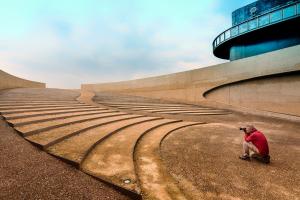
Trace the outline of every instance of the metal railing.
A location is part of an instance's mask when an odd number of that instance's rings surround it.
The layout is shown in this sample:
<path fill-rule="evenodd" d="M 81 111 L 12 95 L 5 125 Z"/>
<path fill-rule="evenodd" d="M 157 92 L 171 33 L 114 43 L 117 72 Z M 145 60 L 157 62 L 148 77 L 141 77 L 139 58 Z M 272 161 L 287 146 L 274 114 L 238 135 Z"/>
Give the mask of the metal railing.
<path fill-rule="evenodd" d="M 284 5 L 279 8 L 274 9 L 268 12 L 269 13 L 262 14 L 248 20 L 230 28 L 218 35 L 213 42 L 213 49 L 217 48 L 218 46 L 227 41 L 231 39 L 252 31 L 256 30 L 260 28 L 272 25 L 286 20 L 300 16 L 300 4 L 299 2 L 289 3 Z"/>

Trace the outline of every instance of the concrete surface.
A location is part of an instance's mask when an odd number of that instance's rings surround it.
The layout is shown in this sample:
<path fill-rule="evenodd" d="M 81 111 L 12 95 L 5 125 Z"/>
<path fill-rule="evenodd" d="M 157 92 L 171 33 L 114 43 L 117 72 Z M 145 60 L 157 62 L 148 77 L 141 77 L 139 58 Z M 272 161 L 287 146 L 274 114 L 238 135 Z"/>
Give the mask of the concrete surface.
<path fill-rule="evenodd" d="M 160 99 L 181 101 L 179 102 L 213 105 L 218 105 L 215 102 L 226 104 L 232 106 L 228 108 L 239 110 L 244 105 L 243 111 L 250 113 L 265 114 L 262 110 L 269 112 L 265 115 L 289 118 L 292 116 L 299 120 L 300 112 L 298 109 L 292 111 L 291 107 L 300 107 L 299 100 L 300 94 L 300 90 L 295 90 L 295 85 L 299 85 L 299 76 L 293 74 L 299 74 L 300 66 L 300 45 L 296 46 L 248 58 L 209 67 L 167 75 L 148 78 L 129 81 L 99 84 L 83 84 L 81 88 L 88 91 L 103 92 L 113 92 Z M 255 101 L 247 100 L 248 96 L 244 95 L 243 90 L 249 87 L 239 84 L 240 81 L 245 81 L 256 78 L 262 78 L 263 81 L 265 77 L 279 76 L 283 79 L 273 78 L 268 78 L 267 83 L 260 82 L 266 87 L 256 84 L 256 87 L 249 88 L 249 91 L 259 95 L 265 91 L 269 91 L 263 97 L 262 103 L 259 98 Z M 219 92 L 211 98 L 205 98 L 205 93 L 221 86 L 235 83 L 235 91 L 234 93 L 236 101 L 226 101 L 226 90 L 222 94 Z M 283 87 L 277 94 L 278 87 Z M 292 74 L 292 76 L 287 76 L 286 72 Z M 293 104 L 293 106 L 287 106 L 287 104 Z M 269 106 L 262 106 L 267 104 Z M 280 114 L 275 113 L 280 112 Z"/>
<path fill-rule="evenodd" d="M 125 191 L 136 199 L 142 196 L 146 200 L 187 199 L 192 200 L 209 199 L 296 199 L 299 195 L 298 186 L 300 182 L 298 173 L 300 153 L 299 147 L 300 139 L 298 135 L 299 124 L 281 120 L 276 120 L 233 112 L 221 115 L 209 115 L 206 110 L 220 110 L 212 107 L 195 106 L 174 102 L 129 96 L 104 93 L 86 94 L 84 90 L 79 98 L 79 92 L 65 90 L 41 89 L 12 89 L 0 94 L 0 112 L 24 138 L 54 156 L 73 165 L 84 172 L 106 183 L 105 189 L 110 185 L 121 191 Z M 253 123 L 258 129 L 263 131 L 269 140 L 271 152 L 271 165 L 263 165 L 259 163 L 242 161 L 237 158 L 241 153 L 241 146 L 243 134 L 239 132 L 238 127 L 246 123 Z M 58 198 L 62 199 L 75 198 L 94 198 L 93 187 L 83 182 L 76 192 L 68 188 L 64 190 L 54 188 L 54 196 L 41 189 L 28 187 L 28 198 L 35 198 L 34 191 L 41 191 L 39 198 Z M 191 112 L 191 108 L 200 108 L 204 110 L 201 115 L 167 114 L 140 110 L 136 111 L 129 106 L 144 105 L 154 108 L 159 104 L 162 111 L 168 112 L 170 104 L 178 106 L 184 111 Z M 17 155 L 24 155 L 15 151 L 13 143 L 18 141 L 11 140 L 3 155 L 3 160 L 8 159 L 8 155 L 18 156 L 16 162 L 30 166 L 30 170 L 40 174 L 39 170 L 45 171 L 38 166 L 28 165 L 28 162 L 35 158 L 31 153 L 26 153 L 26 159 Z M 127 197 L 113 191 L 96 198 L 126 199 Z M 89 110 L 79 114 L 77 109 L 71 111 L 65 108 L 78 107 L 79 100 L 81 105 L 89 105 Z M 13 188 L 8 186 L 10 178 L 0 171 L 4 185 L 0 185 L 0 189 Z M 123 99 L 122 108 L 109 106 L 109 102 L 115 102 L 119 99 Z M 18 198 L 21 194 L 16 190 L 15 194 L 4 193 L 5 197 Z M 45 172 L 46 180 L 61 174 L 54 170 L 51 175 Z M 43 103 L 36 112 L 32 112 L 33 108 L 36 103 Z M 91 192 L 85 197 L 81 192 L 87 187 Z M 39 179 L 26 179 L 28 183 L 37 184 Z M 50 111 L 43 111 L 50 106 L 58 110 Z M 40 161 L 47 164 L 48 169 L 54 166 L 50 163 Z M 53 158 L 42 152 L 45 159 Z M 60 185 L 61 179 L 52 180 Z M 61 197 L 55 192 L 62 191 Z M 97 191 L 101 194 L 107 189 Z M 15 103 L 17 108 L 11 108 Z M 107 103 L 101 104 L 104 99 Z M 25 182 L 20 178 L 20 183 Z M 10 105 L 5 108 L 4 104 Z M 96 112 L 91 112 L 94 108 Z"/>
<path fill-rule="evenodd" d="M 45 88 L 46 86 L 46 84 L 44 83 L 37 82 L 23 79 L 9 74 L 1 70 L 0 71 L 0 90 L 6 89 L 17 88 Z"/>
<path fill-rule="evenodd" d="M 242 82 L 234 83 L 227 85 L 214 89 L 208 92 L 205 96 L 208 100 L 212 100 L 228 104 L 238 105 L 238 106 L 280 113 L 288 113 L 292 115 L 300 116 L 300 104 L 299 106 L 300 98 L 299 92 L 300 84 L 300 72 L 296 72 L 296 73 L 280 75 L 273 77 L 267 77 L 259 79 L 250 80 Z"/>
<path fill-rule="evenodd" d="M 297 200 L 300 196 L 300 176 L 299 172 L 300 166 L 300 149 L 299 124 L 261 118 L 251 118 L 243 117 L 234 121 L 225 123 L 221 122 L 217 123 L 213 123 L 177 131 L 165 139 L 162 145 L 161 154 L 167 169 L 172 176 L 179 184 L 183 191 L 188 194 L 192 194 L 191 199 L 235 199 L 256 200 L 260 199 L 269 200 Z M 239 160 L 238 156 L 242 154 L 242 141 L 243 133 L 239 132 L 237 127 L 245 123 L 252 123 L 265 134 L 269 141 L 271 161 L 269 165 L 262 164 L 254 160 L 248 161 Z"/>
<path fill-rule="evenodd" d="M 0 147 L 1 151 L 0 158 L 0 199 L 8 199 L 12 200 L 27 199 L 47 199 L 51 200 L 62 199 L 103 199 L 124 200 L 135 199 L 119 192 L 119 191 L 93 178 L 88 176 L 80 171 L 36 148 L 22 138 L 1 118 L 0 121 Z"/>
<path fill-rule="evenodd" d="M 198 122 L 182 122 L 182 120 L 164 118 L 163 114 L 154 114 L 162 116 L 148 116 L 145 114 L 136 113 L 130 108 L 120 112 L 118 108 L 111 107 L 107 104 L 100 104 L 92 100 L 93 94 L 83 92 L 78 98 L 78 92 L 66 90 L 52 89 L 29 89 L 15 89 L 7 90 L 0 95 L 0 111 L 2 116 L 27 140 L 45 150 L 46 152 L 72 164 L 78 168 L 89 174 L 121 189 L 122 191 L 125 189 L 137 198 L 142 194 L 141 188 L 138 182 L 136 175 L 134 156 L 136 144 L 143 135 L 159 128 L 170 127 L 165 130 L 172 130 L 183 124 L 193 125 Z M 182 107 L 181 111 L 187 111 L 191 112 L 191 106 L 187 106 L 183 104 L 172 104 L 169 102 L 160 102 L 160 107 L 159 111 L 168 111 L 170 105 L 176 105 Z M 148 102 L 148 106 L 155 108 L 158 104 L 152 104 L 150 99 L 141 99 Z M 107 99 L 117 97 L 110 95 L 106 95 Z M 209 110 L 214 111 L 210 108 L 202 107 L 205 111 Z M 125 97 L 132 102 L 131 96 Z M 162 131 L 161 134 L 167 134 L 167 131 Z M 123 181 L 130 180 L 129 184 Z"/>

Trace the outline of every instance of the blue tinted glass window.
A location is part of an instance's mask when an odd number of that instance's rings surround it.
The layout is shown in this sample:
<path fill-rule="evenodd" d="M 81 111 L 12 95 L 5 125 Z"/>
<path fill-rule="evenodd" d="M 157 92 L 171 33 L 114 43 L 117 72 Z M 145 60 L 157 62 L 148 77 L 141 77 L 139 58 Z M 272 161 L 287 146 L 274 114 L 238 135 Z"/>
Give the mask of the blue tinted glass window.
<path fill-rule="evenodd" d="M 230 30 L 229 30 L 225 32 L 225 38 L 226 40 L 230 38 Z"/>
<path fill-rule="evenodd" d="M 297 13 L 300 14 L 300 3 L 298 4 L 297 5 Z"/>
<path fill-rule="evenodd" d="M 220 37 L 220 42 L 223 42 L 224 40 L 224 32 Z"/>
<path fill-rule="evenodd" d="M 278 11 L 272 12 L 270 15 L 270 19 L 271 23 L 274 22 L 278 21 L 282 19 L 282 10 L 280 10 Z"/>
<path fill-rule="evenodd" d="M 259 17 L 259 26 L 263 26 L 269 24 L 269 15 L 266 15 Z"/>
<path fill-rule="evenodd" d="M 286 18 L 294 16 L 296 14 L 295 9 L 297 7 L 293 6 L 290 6 L 284 9 L 283 10 L 283 18 Z"/>
<path fill-rule="evenodd" d="M 216 41 L 216 45 L 220 44 L 219 43 L 219 36 Z"/>
<path fill-rule="evenodd" d="M 253 29 L 257 28 L 257 20 L 255 19 L 253 20 L 252 20 L 248 22 L 249 30 L 253 30 Z"/>
<path fill-rule="evenodd" d="M 248 24 L 246 23 L 244 23 L 240 25 L 239 28 L 239 33 L 243 33 L 247 31 L 248 31 Z"/>
<path fill-rule="evenodd" d="M 238 35 L 238 27 L 235 27 L 231 29 L 231 36 L 235 36 Z"/>

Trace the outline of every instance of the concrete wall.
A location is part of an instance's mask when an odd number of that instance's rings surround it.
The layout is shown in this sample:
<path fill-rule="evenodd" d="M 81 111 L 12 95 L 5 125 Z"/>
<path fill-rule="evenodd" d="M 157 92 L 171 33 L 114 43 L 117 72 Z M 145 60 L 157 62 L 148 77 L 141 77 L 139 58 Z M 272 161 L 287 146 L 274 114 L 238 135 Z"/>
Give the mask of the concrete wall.
<path fill-rule="evenodd" d="M 216 101 L 231 105 L 237 105 L 243 107 L 252 108 L 260 110 L 269 111 L 280 113 L 285 113 L 293 115 L 300 115 L 300 95 L 299 91 L 300 85 L 300 72 L 296 73 L 284 74 L 277 76 L 266 77 L 262 78 L 234 83 L 217 88 L 212 90 L 204 95 L 207 99 Z"/>
<path fill-rule="evenodd" d="M 197 103 L 217 102 L 226 103 L 235 106 L 241 106 L 240 101 L 232 101 L 226 100 L 226 88 L 221 91 L 213 92 L 205 98 L 205 94 L 221 86 L 255 78 L 262 78 L 268 76 L 288 73 L 295 73 L 300 71 L 300 45 L 256 56 L 222 64 L 199 69 L 172 74 L 135 80 L 112 83 L 96 84 L 83 84 L 81 89 L 92 91 L 107 91 L 157 98 L 186 102 Z M 298 84 L 298 78 L 286 82 L 285 90 L 289 91 L 291 89 L 291 93 L 298 98 L 300 97 L 300 90 L 292 90 L 293 84 Z M 245 101 L 242 106 L 251 106 L 259 110 L 261 107 L 251 101 Z M 279 112 L 300 116 L 300 112 L 291 112 L 289 108 L 283 109 Z M 268 81 L 268 86 L 264 86 L 264 90 L 274 87 L 274 92 L 279 84 L 272 84 L 272 81 Z M 276 106 L 270 106 L 267 111 L 277 112 Z M 271 102 L 275 101 L 274 96 L 264 100 L 266 102 Z M 289 101 L 285 103 L 290 105 L 292 97 L 288 99 L 282 99 L 281 102 Z M 300 102 L 296 100 L 294 106 L 300 106 Z M 262 82 L 256 89 L 260 90 Z M 279 95 L 275 98 L 282 98 L 282 95 Z M 275 83 L 280 80 L 274 79 Z M 243 88 L 247 87 L 245 84 Z M 260 95 L 262 93 L 256 93 Z"/>
<path fill-rule="evenodd" d="M 19 88 L 44 88 L 46 87 L 45 83 L 36 82 L 23 79 L 17 77 L 9 74 L 1 70 L 0 71 L 0 90 L 4 89 Z"/>

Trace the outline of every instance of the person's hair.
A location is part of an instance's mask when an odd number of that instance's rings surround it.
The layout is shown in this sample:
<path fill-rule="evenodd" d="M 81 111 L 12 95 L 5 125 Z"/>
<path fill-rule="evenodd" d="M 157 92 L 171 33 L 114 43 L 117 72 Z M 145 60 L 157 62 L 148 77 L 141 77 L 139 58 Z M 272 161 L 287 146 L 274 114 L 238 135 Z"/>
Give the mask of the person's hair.
<path fill-rule="evenodd" d="M 246 127 L 250 129 L 252 133 L 253 132 L 257 130 L 254 126 L 255 125 L 249 124 L 247 124 Z"/>

